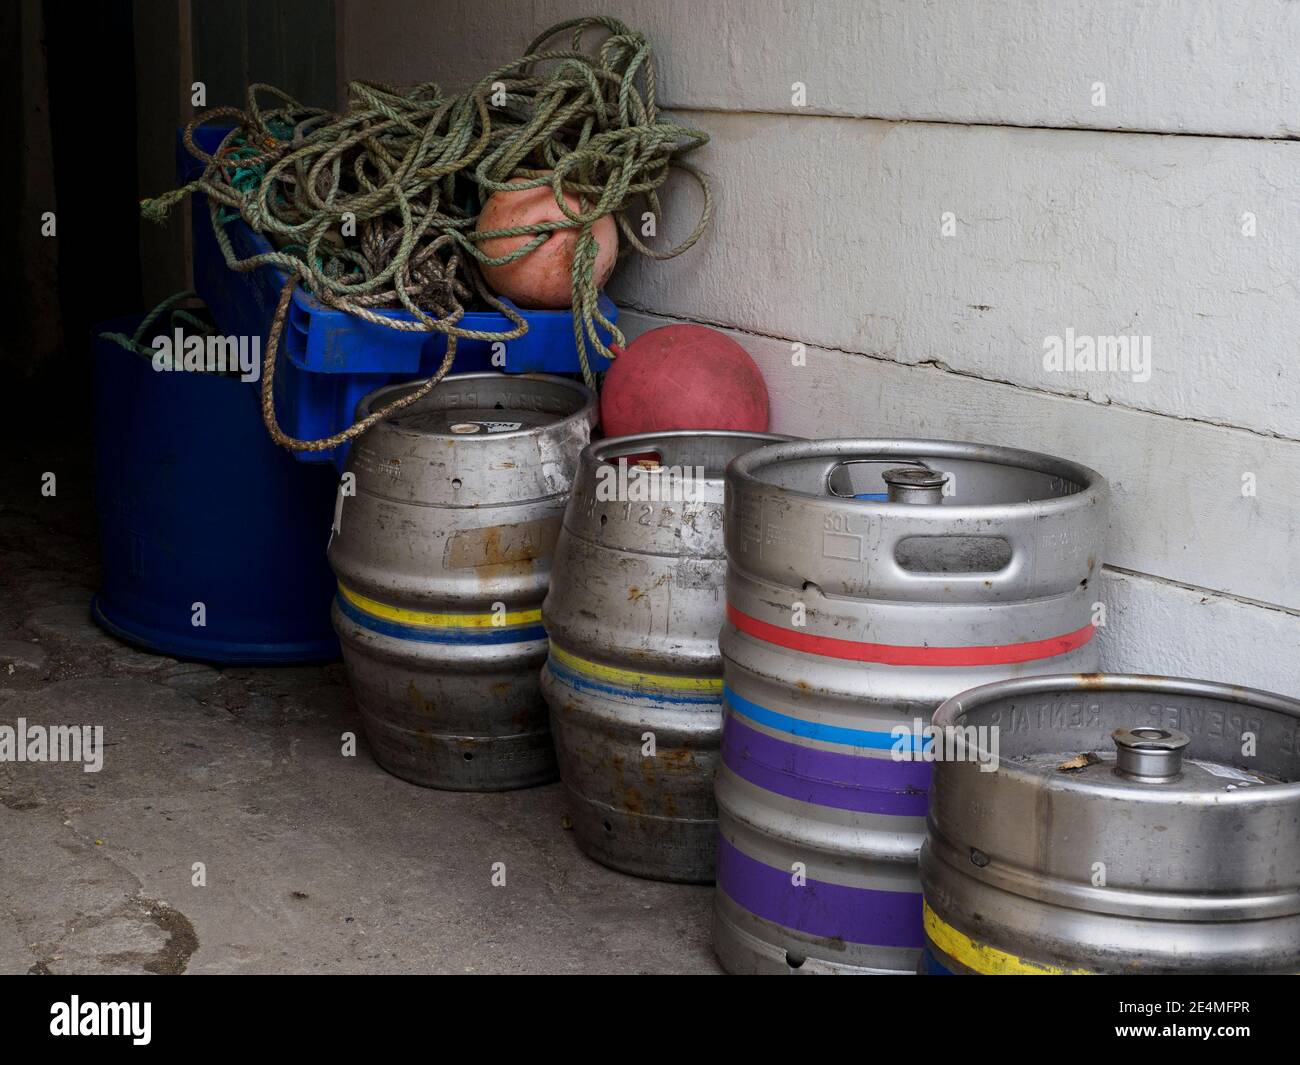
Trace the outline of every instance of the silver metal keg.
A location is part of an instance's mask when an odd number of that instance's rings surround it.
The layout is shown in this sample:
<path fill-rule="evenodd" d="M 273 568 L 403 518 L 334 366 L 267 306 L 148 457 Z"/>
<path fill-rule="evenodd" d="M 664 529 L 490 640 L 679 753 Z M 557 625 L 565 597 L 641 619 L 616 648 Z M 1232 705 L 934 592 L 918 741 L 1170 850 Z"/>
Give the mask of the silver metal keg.
<path fill-rule="evenodd" d="M 551 708 L 551 726 L 577 840 L 586 854 L 611 867 L 640 876 L 674 881 L 713 882 L 717 825 L 713 789 L 721 725 L 721 663 L 716 640 L 724 615 L 723 474 L 730 459 L 759 445 L 788 438 L 766 434 L 717 431 L 678 431 L 629 436 L 591 444 L 583 453 L 554 558 L 550 590 L 543 606 L 543 622 L 551 641 L 541 685 Z"/>
<path fill-rule="evenodd" d="M 328 556 L 339 583 L 332 615 L 371 750 L 383 768 L 416 784 L 456 790 L 502 790 L 539 784 L 555 778 L 555 761 L 537 675 L 547 654 L 540 609 L 548 584 L 551 558 L 578 460 L 597 418 L 594 396 L 580 384 L 552 376 L 484 373 L 449 376 L 418 402 L 364 432 L 350 449 Z M 402 384 L 379 389 L 360 402 L 358 418 L 417 387 Z"/>
<path fill-rule="evenodd" d="M 982 686 L 949 699 L 934 716 L 935 742 L 945 741 L 944 759 L 935 761 L 927 835 L 921 854 L 926 944 L 920 970 L 925 973 L 1294 973 L 1300 970 L 1300 701 L 1257 690 L 1195 680 L 1102 674 L 1033 677 Z"/>
<path fill-rule="evenodd" d="M 727 470 L 728 619 L 721 636 L 725 680 L 722 761 L 715 786 L 720 818 L 714 946 L 724 967 L 734 972 L 914 972 L 924 938 L 917 856 L 923 836 L 930 766 L 924 759 L 922 726 L 943 700 L 974 685 L 1015 676 L 1097 668 L 1092 618 L 1106 525 L 1107 487 L 1098 473 L 1072 462 L 1020 450 L 938 441 L 845 440 L 776 444 L 742 455 Z"/>

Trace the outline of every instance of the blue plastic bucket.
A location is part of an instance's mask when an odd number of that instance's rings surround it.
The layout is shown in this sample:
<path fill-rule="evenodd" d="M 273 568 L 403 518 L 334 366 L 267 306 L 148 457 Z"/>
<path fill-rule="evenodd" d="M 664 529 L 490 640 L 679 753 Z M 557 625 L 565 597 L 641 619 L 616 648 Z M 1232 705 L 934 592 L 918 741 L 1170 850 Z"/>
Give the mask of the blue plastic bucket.
<path fill-rule="evenodd" d="M 271 442 L 261 420 L 256 388 L 236 378 L 207 373 L 155 371 L 149 360 L 99 336 L 100 332 L 134 333 L 141 316 L 101 324 L 92 339 L 95 386 L 95 494 L 103 578 L 92 604 L 92 617 L 111 634 L 151 651 L 220 664 L 275 664 L 332 659 L 339 654 L 329 612 L 335 583 L 325 557 L 337 488 L 333 467 L 301 464 Z"/>

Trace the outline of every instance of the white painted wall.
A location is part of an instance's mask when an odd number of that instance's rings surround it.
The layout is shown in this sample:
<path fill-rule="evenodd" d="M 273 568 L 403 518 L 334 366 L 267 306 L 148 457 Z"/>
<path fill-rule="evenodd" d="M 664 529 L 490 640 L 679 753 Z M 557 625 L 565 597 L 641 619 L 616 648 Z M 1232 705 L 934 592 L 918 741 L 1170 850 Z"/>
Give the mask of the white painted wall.
<path fill-rule="evenodd" d="M 919 0 L 470 0 L 419 7 L 396 0 L 341 0 L 341 76 L 459 86 L 516 55 L 551 22 L 600 9 L 648 33 L 657 50 L 662 101 L 713 138 L 695 158 L 714 178 L 718 201 L 713 231 L 689 254 L 667 263 L 624 261 L 611 288 L 632 334 L 674 318 L 727 327 L 758 361 L 773 397 L 774 430 L 805 435 L 891 435 L 945 437 L 1036 448 L 1090 463 L 1110 478 L 1115 499 L 1103 594 L 1111 613 L 1102 643 L 1106 669 L 1204 676 L 1300 695 L 1300 177 L 1300 101 L 1300 4 L 1283 0 L 1006 0 L 974 4 Z M 1150 336 L 1151 377 L 1047 371 L 1043 342 L 1071 327 L 1077 334 Z M 659 238 L 666 243 L 693 223 L 694 191 L 684 187 Z M 791 366 L 791 343 L 807 345 L 807 367 Z M 793 82 L 807 85 L 807 106 L 792 105 Z M 1257 495 L 1242 496 L 1243 475 L 1254 474 Z M 945 211 L 957 220 L 951 237 L 940 232 Z"/>

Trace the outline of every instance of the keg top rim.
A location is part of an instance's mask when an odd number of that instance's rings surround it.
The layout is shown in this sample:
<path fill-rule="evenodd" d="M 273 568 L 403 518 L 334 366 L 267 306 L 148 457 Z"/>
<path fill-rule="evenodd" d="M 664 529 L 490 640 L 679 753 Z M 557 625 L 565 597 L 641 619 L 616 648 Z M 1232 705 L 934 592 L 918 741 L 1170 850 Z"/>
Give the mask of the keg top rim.
<path fill-rule="evenodd" d="M 1261 689 L 1205 680 L 1140 674 L 1074 673 L 1016 678 L 978 686 L 950 697 L 937 708 L 931 722 L 936 729 L 963 724 L 966 715 L 972 710 L 1019 697 L 1097 693 L 1131 693 L 1139 695 L 1212 699 L 1230 705 L 1250 707 L 1292 717 L 1300 726 L 1300 700 Z M 1240 800 L 1256 795 L 1268 795 L 1270 801 L 1300 801 L 1300 780 L 1261 784 L 1235 792 L 1234 798 Z M 1038 776 L 1034 771 L 1001 758 L 997 770 L 1019 776 Z"/>
<path fill-rule="evenodd" d="M 477 440 L 502 441 L 537 433 L 540 428 L 550 430 L 575 421 L 596 422 L 597 396 L 581 382 L 551 374 L 537 373 L 508 374 L 498 371 L 482 371 L 478 372 L 447 375 L 430 390 L 430 396 L 446 385 L 477 380 L 494 381 L 536 381 L 575 393 L 584 402 L 572 412 L 558 417 L 554 423 L 542 427 L 526 426 L 519 429 L 486 434 L 459 435 L 453 432 L 415 431 L 396 425 L 393 419 L 417 412 L 407 407 L 372 427 L 383 425 L 391 431 L 406 433 L 426 439 Z M 424 382 L 417 380 L 394 383 L 383 386 L 363 396 L 355 408 L 355 418 L 359 420 L 369 415 L 373 409 L 392 400 L 393 394 L 418 388 Z"/>
<path fill-rule="evenodd" d="M 837 504 L 861 507 L 905 507 L 910 512 L 916 508 L 904 503 L 892 504 L 857 500 L 847 496 L 829 495 L 776 486 L 760 477 L 760 471 L 781 462 L 821 458 L 850 460 L 857 459 L 888 461 L 899 459 L 950 459 L 1010 466 L 1066 478 L 1079 485 L 1079 491 L 1070 495 L 996 505 L 1000 508 L 1040 508 L 1050 505 L 1071 507 L 1085 505 L 1090 495 L 1107 490 L 1105 478 L 1096 470 L 1070 460 L 1042 452 L 978 443 L 929 439 L 885 438 L 847 438 L 815 440 L 796 439 L 763 446 L 737 457 L 728 468 L 728 480 L 747 486 L 771 488 L 794 497 L 815 500 L 832 500 Z M 946 513 L 986 510 L 990 504 L 945 504 Z"/>
<path fill-rule="evenodd" d="M 726 440 L 748 439 L 756 441 L 756 448 L 767 444 L 796 441 L 802 438 L 767 432 L 713 429 L 679 429 L 647 432 L 593 440 L 584 448 L 581 460 L 587 462 L 605 463 L 623 456 L 619 454 L 608 455 L 611 450 L 622 452 L 631 448 L 681 440 L 709 439 Z"/>

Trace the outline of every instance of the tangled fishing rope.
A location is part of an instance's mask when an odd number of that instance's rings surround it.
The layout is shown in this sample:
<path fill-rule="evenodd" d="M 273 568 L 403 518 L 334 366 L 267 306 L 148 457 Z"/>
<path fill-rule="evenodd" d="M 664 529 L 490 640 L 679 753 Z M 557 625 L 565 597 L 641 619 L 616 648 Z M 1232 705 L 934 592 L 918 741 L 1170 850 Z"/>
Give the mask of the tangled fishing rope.
<path fill-rule="evenodd" d="M 167 324 L 174 328 L 181 328 L 190 335 L 208 336 L 214 333 L 213 325 L 204 317 L 199 317 L 203 312 L 195 313 L 179 305 L 199 300 L 193 291 L 182 291 L 167 297 L 150 311 L 141 321 L 132 335 L 114 332 L 99 333 L 101 338 L 115 343 L 126 350 L 150 359 L 155 355 L 155 349 L 144 340 L 155 325 L 166 316 Z"/>
<path fill-rule="evenodd" d="M 509 341 L 526 333 L 526 321 L 487 289 L 477 265 L 500 266 L 529 254 L 559 230 L 577 229 L 572 269 L 574 338 L 585 382 L 595 388 L 588 351 L 612 358 L 598 331 L 604 329 L 620 347 L 625 337 L 600 311 L 593 275 L 598 247 L 592 228 L 605 214 L 613 214 L 628 246 L 653 259 L 669 259 L 692 247 L 707 226 L 713 209 L 708 181 L 681 157 L 708 142 L 702 131 L 660 120 L 651 47 L 644 36 L 611 17 L 586 17 L 557 24 L 534 41 L 522 57 L 494 71 L 460 95 L 444 95 L 433 82 L 406 89 L 354 81 L 343 115 L 306 107 L 269 85 L 250 85 L 246 108 L 214 108 L 195 118 L 184 131 L 184 145 L 206 167 L 198 180 L 141 204 L 144 217 L 161 222 L 171 207 L 192 192 L 207 195 L 216 238 L 231 269 L 247 271 L 270 265 L 287 275 L 268 334 L 262 378 L 262 412 L 273 440 L 296 451 L 332 448 L 427 394 L 450 371 L 459 339 Z M 322 303 L 392 329 L 446 334 L 448 352 L 436 372 L 418 388 L 341 432 L 319 440 L 297 440 L 282 433 L 274 414 L 273 383 L 277 352 L 294 290 L 300 284 Z M 660 252 L 647 247 L 622 212 L 637 200 L 661 220 L 659 191 L 674 169 L 688 173 L 703 189 L 703 208 L 695 229 L 676 247 Z M 474 223 L 487 197 L 508 186 L 513 190 L 550 186 L 563 219 L 475 233 Z M 236 215 L 272 241 L 275 250 L 239 260 L 223 225 Z M 498 333 L 461 328 L 466 303 L 474 294 L 507 318 L 514 328 Z M 211 156 L 194 143 L 195 128 L 222 117 L 237 123 Z M 518 235 L 531 238 L 511 253 L 492 258 L 478 247 L 481 241 Z M 592 28 L 608 31 L 594 52 L 583 49 L 583 36 Z M 264 110 L 257 99 L 263 93 L 275 95 L 279 106 Z M 570 48 L 550 47 L 553 38 L 570 30 Z M 384 308 L 406 310 L 409 319 L 381 313 Z M 578 197 L 577 210 L 565 202 L 565 192 Z"/>

